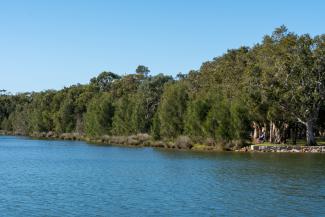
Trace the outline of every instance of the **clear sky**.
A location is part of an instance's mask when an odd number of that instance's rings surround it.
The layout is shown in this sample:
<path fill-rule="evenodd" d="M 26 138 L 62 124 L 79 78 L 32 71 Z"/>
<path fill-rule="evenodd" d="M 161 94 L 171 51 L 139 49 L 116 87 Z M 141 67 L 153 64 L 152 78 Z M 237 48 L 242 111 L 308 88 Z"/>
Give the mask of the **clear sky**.
<path fill-rule="evenodd" d="M 105 70 L 112 71 L 121 75 L 134 72 L 137 65 L 142 64 L 151 68 L 152 74 L 163 73 L 174 75 L 180 72 L 186 73 L 191 69 L 198 69 L 202 62 L 209 60 L 224 53 L 228 48 L 237 48 L 243 45 L 250 46 L 261 41 L 263 35 L 269 34 L 277 27 L 283 24 L 296 33 L 309 33 L 313 35 L 325 33 L 325 0 L 271 0 L 267 1 L 257 0 L 150 0 L 22 0 L 0 0 L 0 89 L 5 89 L 12 92 L 37 91 L 48 89 L 58 89 L 77 83 L 87 83 L 90 78 Z"/>

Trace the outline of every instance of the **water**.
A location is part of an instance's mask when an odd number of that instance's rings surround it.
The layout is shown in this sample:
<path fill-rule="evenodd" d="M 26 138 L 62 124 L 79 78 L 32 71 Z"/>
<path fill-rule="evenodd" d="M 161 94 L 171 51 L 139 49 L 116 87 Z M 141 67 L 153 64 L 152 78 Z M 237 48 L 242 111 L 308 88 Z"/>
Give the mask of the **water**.
<path fill-rule="evenodd" d="M 31 140 L 27 138 L 9 137 L 0 137 L 0 216 L 112 216 L 252 216 L 325 216 L 325 155 L 321 154 L 223 153 L 200 153 L 143 148 L 104 147 L 91 145 L 81 142 Z"/>

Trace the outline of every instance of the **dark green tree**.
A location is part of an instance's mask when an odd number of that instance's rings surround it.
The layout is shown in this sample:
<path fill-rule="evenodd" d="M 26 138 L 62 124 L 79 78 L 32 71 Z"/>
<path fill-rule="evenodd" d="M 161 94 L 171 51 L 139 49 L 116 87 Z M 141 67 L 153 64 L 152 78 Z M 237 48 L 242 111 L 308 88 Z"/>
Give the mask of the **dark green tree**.
<path fill-rule="evenodd" d="M 86 134 L 90 136 L 95 136 L 106 135 L 111 134 L 111 132 L 113 120 L 115 109 L 112 98 L 109 94 L 103 94 L 101 95 L 96 97 L 92 99 L 88 106 L 87 111 L 85 115 L 86 126 L 85 131 L 86 129 Z"/>
<path fill-rule="evenodd" d="M 150 72 L 149 68 L 143 65 L 139 65 L 136 69 L 136 73 L 145 77 L 147 77 Z"/>
<path fill-rule="evenodd" d="M 90 80 L 90 84 L 94 86 L 100 90 L 98 91 L 109 91 L 111 86 L 112 82 L 121 78 L 120 76 L 114 73 L 110 72 L 108 72 L 104 71 L 96 77 L 95 77 Z"/>
<path fill-rule="evenodd" d="M 162 96 L 159 111 L 160 135 L 167 138 L 174 138 L 184 133 L 184 118 L 185 118 L 188 95 L 186 89 L 184 85 L 178 85 L 175 83 L 167 85 Z"/>
<path fill-rule="evenodd" d="M 132 120 L 133 111 L 134 105 L 132 98 L 128 95 L 124 95 L 124 96 L 117 100 L 115 114 L 113 120 L 113 134 L 116 135 L 129 135 L 133 133 L 135 128 L 132 123 L 134 123 Z"/>

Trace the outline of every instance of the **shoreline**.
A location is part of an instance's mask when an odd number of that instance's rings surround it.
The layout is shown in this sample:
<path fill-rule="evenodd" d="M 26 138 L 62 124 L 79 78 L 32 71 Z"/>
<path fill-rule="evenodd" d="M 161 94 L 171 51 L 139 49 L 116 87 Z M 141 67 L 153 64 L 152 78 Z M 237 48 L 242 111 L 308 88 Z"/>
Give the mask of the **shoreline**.
<path fill-rule="evenodd" d="M 267 152 L 286 153 L 325 153 L 325 146 L 302 146 L 284 145 L 279 146 L 273 145 L 274 146 L 266 145 L 251 145 L 250 148 L 252 152 Z"/>
<path fill-rule="evenodd" d="M 126 136 L 108 136 L 106 135 L 95 138 L 94 136 L 93 138 L 77 133 L 65 133 L 59 134 L 52 132 L 44 133 L 38 133 L 26 134 L 13 132 L 3 131 L 0 130 L 0 136 L 23 136 L 28 137 L 32 139 L 47 140 L 75 141 L 83 141 L 91 144 L 105 146 L 133 147 L 147 147 L 167 149 L 174 150 L 187 150 L 192 151 L 213 152 L 230 151 L 234 150 L 226 149 L 228 150 L 223 149 L 219 146 L 198 145 L 193 145 L 189 143 L 185 142 L 181 144 L 178 144 L 177 141 L 173 141 L 153 140 L 152 137 L 147 134 L 141 134 Z"/>
<path fill-rule="evenodd" d="M 237 148 L 229 149 L 223 148 L 219 145 L 193 145 L 189 143 L 183 142 L 184 143 L 179 145 L 177 141 L 170 141 L 154 140 L 147 134 L 141 134 L 129 136 L 103 136 L 96 138 L 91 138 L 81 134 L 77 133 L 66 133 L 58 134 L 53 132 L 33 133 L 31 135 L 13 132 L 4 131 L 0 131 L 0 136 L 25 136 L 34 139 L 72 141 L 83 141 L 91 144 L 105 146 L 112 145 L 110 146 L 129 147 L 148 147 L 165 149 L 174 150 L 183 150 L 205 152 L 239 152 L 262 153 L 270 152 L 275 153 L 325 153 L 325 146 L 311 146 L 277 145 L 261 145 L 252 144 L 241 148 Z"/>

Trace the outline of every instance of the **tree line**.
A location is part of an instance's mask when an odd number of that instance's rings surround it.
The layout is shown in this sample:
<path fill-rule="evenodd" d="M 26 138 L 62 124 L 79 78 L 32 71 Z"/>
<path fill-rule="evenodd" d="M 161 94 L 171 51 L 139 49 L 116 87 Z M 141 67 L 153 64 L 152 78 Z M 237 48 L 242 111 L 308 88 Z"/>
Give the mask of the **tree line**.
<path fill-rule="evenodd" d="M 132 135 L 142 133 L 150 134 L 155 140 L 174 139 L 185 134 L 197 143 L 244 143 L 258 138 L 261 133 L 265 132 L 268 140 L 273 143 L 296 142 L 297 138 L 306 138 L 306 145 L 316 145 L 315 136 L 324 136 L 325 118 L 325 34 L 313 37 L 308 34 L 300 35 L 288 31 L 285 26 L 280 26 L 270 35 L 266 35 L 261 42 L 253 46 L 229 50 L 223 55 L 202 64 L 199 70 L 193 70 L 186 74 L 179 74 L 174 77 L 162 74 L 152 76 L 148 67 L 141 65 L 133 73 L 123 76 L 110 72 L 103 72 L 84 85 L 79 84 L 70 86 L 58 91 L 54 90 L 26 93 L 10 94 L 3 90 L 0 93 L 0 117 L 1 129 L 27 135 L 34 132 L 79 133 L 91 137 L 97 137 L 105 135 Z"/>

